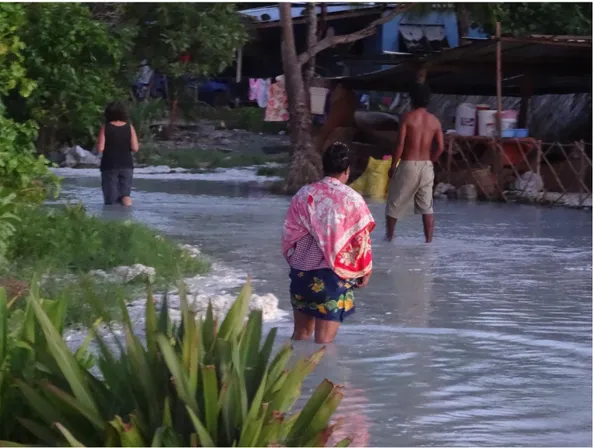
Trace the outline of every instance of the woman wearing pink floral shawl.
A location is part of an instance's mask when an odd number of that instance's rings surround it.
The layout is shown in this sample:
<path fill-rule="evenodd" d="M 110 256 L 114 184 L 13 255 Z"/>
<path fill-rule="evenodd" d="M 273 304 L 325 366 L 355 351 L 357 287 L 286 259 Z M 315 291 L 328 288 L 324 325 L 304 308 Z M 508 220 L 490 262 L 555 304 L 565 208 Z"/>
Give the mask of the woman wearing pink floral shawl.
<path fill-rule="evenodd" d="M 325 152 L 323 158 L 324 178 L 320 181 L 303 187 L 293 198 L 285 220 L 282 239 L 283 253 L 291 268 L 290 275 L 291 282 L 290 289 L 291 301 L 294 312 L 294 330 L 293 339 L 300 340 L 309 339 L 314 331 L 316 343 L 328 343 L 334 340 L 340 324 L 346 317 L 355 311 L 353 288 L 366 286 L 372 273 L 372 258 L 370 234 L 375 227 L 375 222 L 363 198 L 356 192 L 345 184 L 350 174 L 349 148 L 344 143 L 334 143 Z"/>

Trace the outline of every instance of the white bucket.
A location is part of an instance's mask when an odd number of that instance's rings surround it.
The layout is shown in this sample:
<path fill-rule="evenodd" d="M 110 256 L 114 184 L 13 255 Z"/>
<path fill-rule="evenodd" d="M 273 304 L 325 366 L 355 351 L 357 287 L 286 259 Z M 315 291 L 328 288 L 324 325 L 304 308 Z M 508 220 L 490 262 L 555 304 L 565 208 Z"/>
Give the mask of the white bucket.
<path fill-rule="evenodd" d="M 310 95 L 311 113 L 315 115 L 324 115 L 324 108 L 327 94 L 329 89 L 317 87 L 310 87 Z"/>
<path fill-rule="evenodd" d="M 517 128 L 518 115 L 518 111 L 514 110 L 505 110 L 507 111 L 502 111 L 502 130 L 513 129 Z"/>
<path fill-rule="evenodd" d="M 517 119 L 515 118 L 502 118 L 501 123 L 502 121 L 502 130 L 504 130 L 515 129 L 517 125 Z"/>
<path fill-rule="evenodd" d="M 478 134 L 481 136 L 494 136 L 496 133 L 496 118 L 497 110 L 480 110 L 478 113 Z"/>
<path fill-rule="evenodd" d="M 467 103 L 463 103 L 457 106 L 456 113 L 455 127 L 457 135 L 467 136 L 471 136 L 475 135 L 476 123 L 476 108 L 473 104 Z"/>

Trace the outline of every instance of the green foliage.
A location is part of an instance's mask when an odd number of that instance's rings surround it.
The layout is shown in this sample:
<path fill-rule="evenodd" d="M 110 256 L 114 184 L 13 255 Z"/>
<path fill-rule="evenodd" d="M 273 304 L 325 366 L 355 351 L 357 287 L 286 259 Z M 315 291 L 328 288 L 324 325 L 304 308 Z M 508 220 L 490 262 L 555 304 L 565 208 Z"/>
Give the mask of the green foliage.
<path fill-rule="evenodd" d="M 26 18 L 24 5 L 17 3 L 0 3 L 0 95 L 4 95 L 17 88 L 22 96 L 27 96 L 35 86 L 33 82 L 27 79 L 24 64 L 23 50 L 25 45 L 17 34 L 20 28 L 25 25 Z"/>
<path fill-rule="evenodd" d="M 501 23 L 503 33 L 508 33 L 519 36 L 533 34 L 576 35 L 592 35 L 592 3 L 554 3 L 550 2 L 524 3 L 498 3 L 496 9 L 496 17 Z"/>
<path fill-rule="evenodd" d="M 136 297 L 142 294 L 142 289 L 135 281 L 131 284 L 125 284 L 117 282 L 111 282 L 102 280 L 89 274 L 80 274 L 76 276 L 63 278 L 59 275 L 49 273 L 40 287 L 40 292 L 42 296 L 53 300 L 63 302 L 66 309 L 64 325 L 77 327 L 89 327 L 99 318 L 111 321 L 121 321 L 121 305 L 129 302 L 131 298 Z M 28 275 L 27 279 L 32 278 Z"/>
<path fill-rule="evenodd" d="M 331 434 L 330 420 L 343 397 L 342 388 L 326 380 L 317 388 L 300 413 L 288 415 L 300 395 L 303 381 L 313 370 L 323 355 L 323 349 L 306 359 L 301 359 L 288 368 L 293 349 L 287 344 L 271 359 L 276 329 L 271 330 L 262 345 L 262 311 L 252 312 L 245 324 L 251 291 L 247 284 L 219 327 L 210 306 L 205 318 L 197 318 L 182 293 L 181 298 L 181 324 L 170 321 L 166 299 L 157 313 L 150 292 L 146 304 L 146 328 L 143 342 L 134 334 L 132 324 L 124 307 L 124 343 L 119 343 L 120 355 L 116 357 L 95 325 L 91 333 L 99 349 L 95 363 L 86 350 L 91 338 L 73 355 L 63 341 L 60 302 L 49 304 L 34 295 L 28 299 L 26 315 L 16 333 L 31 348 L 29 369 L 22 372 L 7 370 L 8 381 L 14 381 L 11 400 L 18 400 L 21 407 L 17 415 L 21 430 L 1 433 L 0 437 L 10 436 L 10 443 L 32 443 L 55 446 L 324 446 Z M 7 310 L 0 297 L 0 317 L 6 321 Z M 93 364 L 99 369 L 100 376 L 91 371 Z M 15 418 L 12 414 L 8 420 L 14 423 Z M 346 439 L 340 446 L 349 445 Z"/>
<path fill-rule="evenodd" d="M 104 23 L 93 19 L 87 5 L 75 3 L 60 4 L 54 3 L 26 4 L 26 23 L 18 29 L 25 46 L 23 53 L 27 75 L 39 85 L 26 100 L 27 115 L 39 124 L 43 144 L 51 144 L 66 139 L 85 145 L 92 142 L 100 125 L 103 108 L 108 101 L 120 97 L 124 92 L 118 88 L 117 80 L 126 42 L 115 38 Z"/>
<path fill-rule="evenodd" d="M 9 242 L 16 230 L 16 226 L 19 222 L 19 218 L 16 214 L 17 205 L 15 201 L 15 194 L 13 193 L 8 194 L 0 187 L 0 267 L 6 266 L 6 254 Z"/>
<path fill-rule="evenodd" d="M 151 137 L 151 133 L 150 126 L 153 121 L 163 118 L 165 112 L 166 106 L 165 102 L 161 99 L 157 99 L 144 102 L 135 102 L 129 107 L 130 119 L 136 131 L 137 135 L 140 140 L 144 140 Z"/>
<path fill-rule="evenodd" d="M 174 77 L 184 74 L 203 75 L 216 74 L 225 69 L 234 59 L 235 49 L 241 47 L 247 36 L 234 4 L 227 3 L 128 3 L 127 8 L 127 18 L 136 22 L 139 31 L 136 41 L 135 53 L 149 60 L 152 67 Z M 189 63 L 181 63 L 178 58 L 185 53 L 190 54 L 192 59 Z"/>
<path fill-rule="evenodd" d="M 59 181 L 49 170 L 49 161 L 42 156 L 37 156 L 35 150 L 34 143 L 36 136 L 36 129 L 33 122 L 17 123 L 3 116 L 3 108 L 0 102 L 0 186 L 16 194 L 17 199 L 24 202 L 40 204 L 48 196 L 48 192 L 58 193 Z"/>
<path fill-rule="evenodd" d="M 0 8 L 0 187 L 9 192 L 15 194 L 14 200 L 39 203 L 46 197 L 46 186 L 57 186 L 57 179 L 49 173 L 47 161 L 43 158 L 38 158 L 34 151 L 34 142 L 37 136 L 35 124 L 31 122 L 17 123 L 6 117 L 2 98 L 13 90 L 24 97 L 29 95 L 36 84 L 26 78 L 25 59 L 24 53 L 25 45 L 17 34 L 25 25 L 26 17 L 24 5 L 16 3 L 1 3 Z"/>
<path fill-rule="evenodd" d="M 432 11 L 434 7 L 450 7 L 456 14 L 459 21 L 467 14 L 474 27 L 479 27 L 489 34 L 495 34 L 495 25 L 498 20 L 501 24 L 502 33 L 523 36 L 534 34 L 571 35 L 592 35 L 592 4 L 587 2 L 581 3 L 561 3 L 539 2 L 528 3 L 518 2 L 507 2 L 505 3 L 455 3 L 451 4 L 435 3 L 415 3 L 406 13 L 414 17 L 422 16 Z"/>
<path fill-rule="evenodd" d="M 209 266 L 203 260 L 191 257 L 174 242 L 157 234 L 146 226 L 128 221 L 107 221 L 87 215 L 82 205 L 50 210 L 27 209 L 19 216 L 26 226 L 19 226 L 10 243 L 7 255 L 10 261 L 18 268 L 29 267 L 40 270 L 62 273 L 85 273 L 91 270 L 102 269 L 106 270 L 114 267 L 141 264 L 155 268 L 158 276 L 163 279 L 170 279 L 179 275 L 197 274 L 206 271 Z"/>
<path fill-rule="evenodd" d="M 23 399 L 23 394 L 15 385 L 15 378 L 19 378 L 24 381 L 30 381 L 36 376 L 35 363 L 39 360 L 38 355 L 43 355 L 48 349 L 40 327 L 36 323 L 33 307 L 28 305 L 23 309 L 17 309 L 14 302 L 8 302 L 4 289 L 0 288 L 0 423 L 0 438 L 7 440 L 15 439 L 23 441 L 34 440 L 27 437 L 23 431 L 23 426 L 28 427 L 28 420 L 31 416 L 31 411 Z M 39 305 L 44 311 L 48 319 L 57 332 L 61 335 L 64 328 L 65 309 L 62 303 L 53 301 L 40 301 Z M 87 356 L 84 352 L 85 347 L 80 351 L 74 354 L 74 358 L 89 365 Z"/>

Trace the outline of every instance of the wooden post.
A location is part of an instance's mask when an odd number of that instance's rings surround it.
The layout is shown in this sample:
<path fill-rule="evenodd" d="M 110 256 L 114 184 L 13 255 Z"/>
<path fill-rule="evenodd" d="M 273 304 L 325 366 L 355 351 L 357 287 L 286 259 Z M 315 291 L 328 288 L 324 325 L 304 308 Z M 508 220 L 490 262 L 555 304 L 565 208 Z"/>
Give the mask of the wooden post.
<path fill-rule="evenodd" d="M 497 72 L 496 76 L 497 88 L 497 138 L 501 138 L 501 117 L 502 101 L 503 89 L 501 83 L 502 83 L 501 78 L 501 23 L 497 22 L 497 25 L 495 37 L 497 38 Z"/>
<path fill-rule="evenodd" d="M 236 84 L 240 84 L 242 77 L 242 47 L 241 47 L 237 50 L 236 71 Z M 238 88 L 236 92 L 235 105 L 237 107 L 239 107 L 240 99 L 238 96 L 239 89 Z"/>
<path fill-rule="evenodd" d="M 497 22 L 496 27 L 496 89 L 497 103 L 496 126 L 497 135 L 493 144 L 493 150 L 495 157 L 493 165 L 493 169 L 496 183 L 498 187 L 499 191 L 503 191 L 500 187 L 500 182 L 502 167 L 502 157 L 503 147 L 501 143 L 502 121 L 501 123 L 502 105 L 502 65 L 501 54 L 502 50 L 501 35 L 501 26 L 499 22 Z"/>
<path fill-rule="evenodd" d="M 447 182 L 450 186 L 451 184 L 451 167 L 453 155 L 453 143 L 454 139 L 451 135 L 448 142 L 447 157 Z"/>
<path fill-rule="evenodd" d="M 577 145 L 580 151 L 579 179 L 580 180 L 579 185 L 579 205 L 582 206 L 584 189 L 585 162 L 585 152 L 584 143 L 581 139 Z"/>
<path fill-rule="evenodd" d="M 540 178 L 541 173 L 542 153 L 542 141 L 538 140 L 537 143 L 536 147 L 537 151 L 536 160 L 536 165 L 535 170 L 536 168 L 536 173 Z"/>
<path fill-rule="evenodd" d="M 502 60 L 501 26 L 499 22 L 497 22 L 496 27 L 496 37 L 497 41 L 496 46 L 496 84 L 497 106 L 497 114 L 496 118 L 497 128 L 497 137 L 501 139 L 502 123 L 501 125 L 502 102 Z"/>

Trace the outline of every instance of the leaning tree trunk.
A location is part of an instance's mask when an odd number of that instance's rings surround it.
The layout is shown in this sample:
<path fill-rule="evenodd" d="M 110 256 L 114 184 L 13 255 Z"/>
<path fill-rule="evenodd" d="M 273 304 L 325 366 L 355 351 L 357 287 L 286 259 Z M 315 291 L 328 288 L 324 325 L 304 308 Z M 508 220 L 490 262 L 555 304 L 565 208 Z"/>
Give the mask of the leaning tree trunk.
<path fill-rule="evenodd" d="M 470 25 L 469 12 L 465 5 L 458 3 L 455 8 L 456 12 L 457 29 L 459 38 L 459 47 L 471 43 L 463 38 L 468 36 Z"/>
<path fill-rule="evenodd" d="M 329 29 L 327 35 L 320 40 L 316 37 L 317 19 L 314 5 L 308 6 L 308 30 L 314 32 L 308 33 L 308 48 L 297 57 L 290 3 L 279 3 L 280 20 L 282 32 L 281 49 L 285 82 L 289 104 L 291 138 L 293 155 L 285 183 L 285 192 L 293 193 L 306 184 L 319 180 L 322 176 L 322 166 L 320 153 L 316 151 L 313 143 L 311 114 L 309 104 L 309 83 L 316 54 L 337 45 L 351 43 L 373 35 L 378 27 L 388 22 L 415 4 L 409 3 L 392 8 L 390 12 L 372 21 L 365 27 L 355 32 L 343 35 L 335 35 L 333 30 Z M 311 63 L 303 74 L 302 67 L 307 63 Z"/>
<path fill-rule="evenodd" d="M 317 31 L 317 22 L 316 3 L 306 3 L 307 31 L 307 41 L 306 43 L 308 49 L 312 47 L 318 42 Z M 306 93 L 309 92 L 313 78 L 315 74 L 315 65 L 316 59 L 314 55 L 304 66 L 303 72 L 303 76 Z M 311 111 L 310 98 L 307 94 L 308 103 Z"/>
<path fill-rule="evenodd" d="M 292 157 L 284 188 L 287 193 L 295 193 L 301 186 L 317 181 L 322 177 L 321 166 L 321 156 L 314 149 L 312 133 L 312 119 L 309 107 L 308 95 L 302 74 L 301 66 L 298 61 L 295 44 L 290 7 L 290 3 L 283 3 L 279 5 L 282 30 L 282 42 L 281 47 L 286 90 L 289 103 L 289 110 L 291 129 Z"/>

